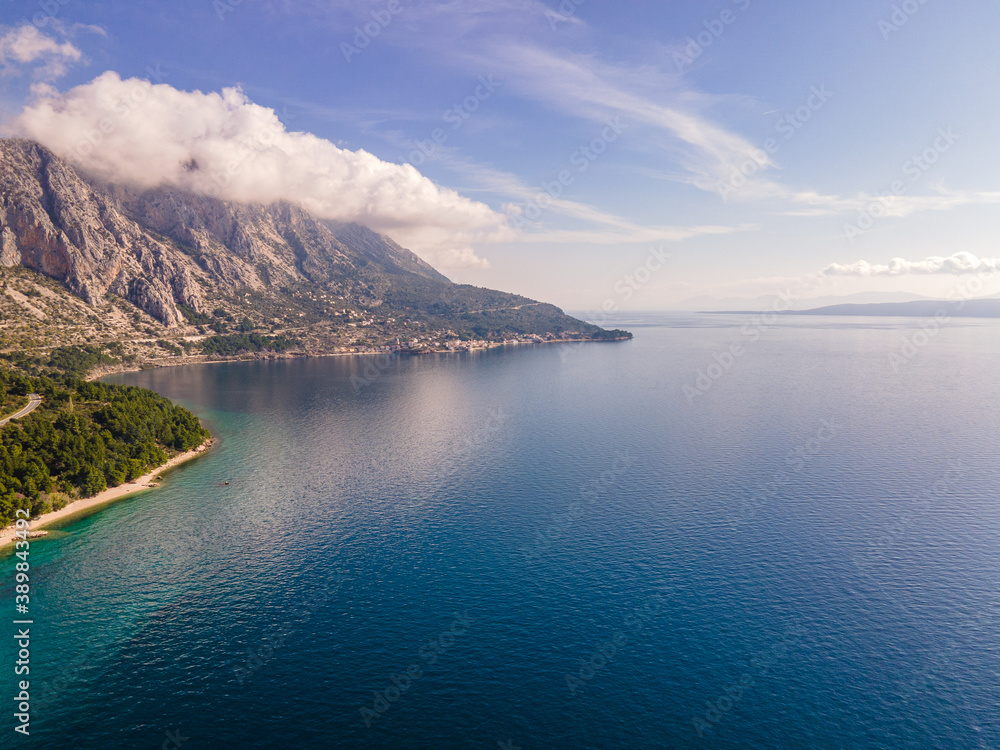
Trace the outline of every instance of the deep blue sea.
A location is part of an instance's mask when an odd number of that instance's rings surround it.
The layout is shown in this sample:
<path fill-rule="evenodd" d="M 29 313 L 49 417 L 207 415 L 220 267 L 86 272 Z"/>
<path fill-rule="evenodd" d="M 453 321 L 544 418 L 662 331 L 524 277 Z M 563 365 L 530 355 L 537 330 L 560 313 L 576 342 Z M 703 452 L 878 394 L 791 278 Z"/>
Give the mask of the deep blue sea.
<path fill-rule="evenodd" d="M 784 748 L 1000 748 L 1000 322 L 956 319 L 929 336 L 917 320 L 793 317 L 762 323 L 740 315 L 635 315 L 612 322 L 636 333 L 629 343 L 527 346 L 451 355 L 319 358 L 164 368 L 112 378 L 156 390 L 195 410 L 221 441 L 211 453 L 169 474 L 162 488 L 120 502 L 32 545 L 31 736 L 13 734 L 13 639 L 2 646 L 5 713 L 0 746 L 42 748 Z M 0 600 L 13 603 L 13 558 L 5 558 Z"/>

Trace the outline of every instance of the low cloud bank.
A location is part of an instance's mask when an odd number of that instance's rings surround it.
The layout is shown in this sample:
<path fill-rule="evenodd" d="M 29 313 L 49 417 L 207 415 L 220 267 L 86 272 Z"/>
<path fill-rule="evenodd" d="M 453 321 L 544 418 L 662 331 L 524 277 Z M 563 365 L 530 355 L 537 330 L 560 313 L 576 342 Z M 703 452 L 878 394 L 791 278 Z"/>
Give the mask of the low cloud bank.
<path fill-rule="evenodd" d="M 432 182 L 411 165 L 388 163 L 363 150 L 350 151 L 309 133 L 289 131 L 274 110 L 255 104 L 239 88 L 226 88 L 219 92 L 181 91 L 169 85 L 134 78 L 124 80 L 110 70 L 88 83 L 61 93 L 49 85 L 36 85 L 34 97 L 6 129 L 14 134 L 34 139 L 100 178 L 148 187 L 164 184 L 233 201 L 270 203 L 281 199 L 296 203 L 318 217 L 343 221 L 356 221 L 384 233 L 445 269 L 489 265 L 472 250 L 473 243 L 510 239 L 513 235 L 504 218 L 485 204 L 471 200 Z"/>
<path fill-rule="evenodd" d="M 872 264 L 863 260 L 848 264 L 832 264 L 823 269 L 823 274 L 829 276 L 851 276 L 860 277 L 947 274 L 957 275 L 977 273 L 983 271 L 995 271 L 1000 269 L 1000 259 L 990 258 L 980 258 L 968 252 L 958 252 L 948 257 L 932 256 L 920 261 L 909 261 L 903 258 L 894 258 L 886 264 Z"/>

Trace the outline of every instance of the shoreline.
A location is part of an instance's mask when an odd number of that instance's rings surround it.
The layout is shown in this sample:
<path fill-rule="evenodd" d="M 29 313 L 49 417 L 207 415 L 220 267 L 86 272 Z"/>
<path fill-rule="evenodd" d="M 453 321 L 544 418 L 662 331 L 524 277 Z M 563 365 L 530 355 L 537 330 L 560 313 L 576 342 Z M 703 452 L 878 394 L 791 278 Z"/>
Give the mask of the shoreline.
<path fill-rule="evenodd" d="M 60 510 L 46 513 L 30 522 L 29 531 L 34 531 L 54 522 L 65 519 L 80 513 L 107 505 L 134 494 L 156 488 L 158 484 L 152 483 L 158 476 L 207 452 L 215 444 L 215 438 L 211 437 L 195 449 L 179 454 L 148 473 L 130 482 L 125 482 L 117 487 L 109 488 L 91 497 L 73 501 Z M 0 530 L 0 553 L 16 540 L 16 524 Z"/>
<path fill-rule="evenodd" d="M 39 530 L 52 523 L 111 503 L 137 493 L 153 489 L 160 485 L 153 483 L 156 477 L 207 452 L 216 443 L 216 438 L 210 436 L 204 443 L 192 450 L 175 456 L 162 465 L 133 481 L 124 483 L 116 487 L 106 489 L 94 496 L 73 501 L 60 510 L 47 513 L 31 521 L 28 531 Z M 377 356 L 386 352 L 311 352 L 273 353 L 260 356 L 239 356 L 215 359 L 197 355 L 192 357 L 172 357 L 165 361 L 152 363 L 153 368 L 138 366 L 123 366 L 108 368 L 97 368 L 84 376 L 84 380 L 93 381 L 113 375 L 163 367 L 277 359 L 291 359 L 339 356 Z M 418 354 L 443 353 L 466 353 L 508 346 L 566 343 L 607 343 L 607 341 L 591 339 L 550 339 L 546 341 L 493 343 L 489 346 L 464 351 L 454 350 L 429 350 Z M 0 554 L 16 541 L 16 525 L 0 528 Z"/>
<path fill-rule="evenodd" d="M 119 366 L 104 368 L 96 368 L 82 378 L 87 381 L 94 381 L 114 375 L 153 369 L 201 364 L 220 364 L 224 363 L 321 357 L 378 356 L 397 352 L 375 351 L 356 352 L 297 351 L 280 353 L 251 353 L 224 358 L 210 358 L 205 355 L 199 355 L 172 357 L 148 361 L 145 368 L 141 365 Z M 520 342 L 497 342 L 485 347 L 479 347 L 469 350 L 428 350 L 417 353 L 403 353 L 409 356 L 423 356 L 427 354 L 461 354 L 482 351 L 509 346 L 517 346 L 571 343 L 614 343 L 627 340 L 623 339 L 551 339 L 542 341 Z"/>

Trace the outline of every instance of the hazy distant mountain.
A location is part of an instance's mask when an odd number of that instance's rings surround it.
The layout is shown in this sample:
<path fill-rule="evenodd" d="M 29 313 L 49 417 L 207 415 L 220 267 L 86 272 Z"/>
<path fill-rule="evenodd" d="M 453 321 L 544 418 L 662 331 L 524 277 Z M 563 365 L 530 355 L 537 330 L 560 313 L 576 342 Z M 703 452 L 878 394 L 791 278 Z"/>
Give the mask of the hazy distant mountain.
<path fill-rule="evenodd" d="M 707 312 L 760 311 L 773 310 L 777 297 L 773 295 L 764 295 L 754 298 L 727 298 L 719 299 L 704 295 L 682 301 L 674 308 L 679 310 Z M 840 296 L 827 296 L 794 300 L 791 309 L 802 310 L 840 304 L 872 304 L 905 302 L 930 299 L 920 295 L 903 292 L 864 292 L 855 294 Z"/>
<path fill-rule="evenodd" d="M 897 303 L 875 304 L 842 304 L 795 312 L 792 314 L 807 315 L 870 316 L 922 317 L 931 318 L 942 313 L 952 317 L 1000 318 L 1000 299 L 994 297 L 960 301 L 925 300 Z"/>

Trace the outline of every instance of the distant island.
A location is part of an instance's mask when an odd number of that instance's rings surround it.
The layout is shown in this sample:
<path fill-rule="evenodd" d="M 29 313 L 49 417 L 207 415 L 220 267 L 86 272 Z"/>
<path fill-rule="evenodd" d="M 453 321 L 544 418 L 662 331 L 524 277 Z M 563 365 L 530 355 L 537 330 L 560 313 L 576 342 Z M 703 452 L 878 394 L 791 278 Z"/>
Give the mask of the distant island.
<path fill-rule="evenodd" d="M 705 310 L 705 314 L 735 314 L 758 315 L 763 312 L 781 315 L 908 317 L 932 318 L 938 316 L 978 318 L 1000 318 L 1000 298 L 976 298 L 965 300 L 943 300 L 923 299 L 900 302 L 860 303 L 842 303 L 800 310 Z"/>
<path fill-rule="evenodd" d="M 965 300 L 922 300 L 903 302 L 863 304 L 842 304 L 822 307 L 799 311 L 788 311 L 782 314 L 809 315 L 858 316 L 923 317 L 933 317 L 943 315 L 951 317 L 992 318 L 1000 318 L 1000 299 L 986 298 Z"/>

